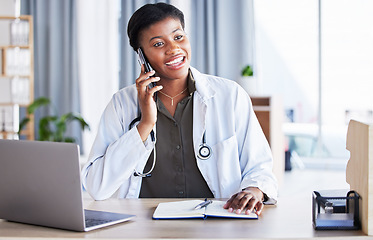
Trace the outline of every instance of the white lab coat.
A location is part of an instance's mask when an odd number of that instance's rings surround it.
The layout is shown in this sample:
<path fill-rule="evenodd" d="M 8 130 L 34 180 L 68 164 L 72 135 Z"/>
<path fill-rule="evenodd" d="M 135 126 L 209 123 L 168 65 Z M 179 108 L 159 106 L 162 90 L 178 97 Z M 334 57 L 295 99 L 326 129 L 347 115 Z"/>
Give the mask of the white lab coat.
<path fill-rule="evenodd" d="M 215 198 L 227 198 L 249 186 L 258 187 L 273 201 L 277 199 L 277 183 L 272 171 L 272 156 L 270 148 L 252 108 L 251 100 L 245 91 L 235 82 L 214 76 L 202 74 L 195 69 L 191 68 L 196 84 L 196 90 L 194 94 L 193 111 L 193 134 L 194 150 L 198 167 Z M 142 178 L 134 175 L 134 170 L 142 172 L 154 146 L 150 138 L 144 144 L 141 139 L 136 127 L 129 129 L 130 122 L 138 116 L 138 102 L 136 86 L 132 85 L 117 92 L 107 106 L 102 116 L 97 135 L 87 162 L 82 171 L 83 185 L 94 199 L 101 200 L 111 197 L 115 192 L 119 198 L 138 198 L 140 190 Z M 212 156 L 206 160 L 202 160 L 197 157 L 203 134 L 206 129 L 206 142 L 212 149 Z"/>

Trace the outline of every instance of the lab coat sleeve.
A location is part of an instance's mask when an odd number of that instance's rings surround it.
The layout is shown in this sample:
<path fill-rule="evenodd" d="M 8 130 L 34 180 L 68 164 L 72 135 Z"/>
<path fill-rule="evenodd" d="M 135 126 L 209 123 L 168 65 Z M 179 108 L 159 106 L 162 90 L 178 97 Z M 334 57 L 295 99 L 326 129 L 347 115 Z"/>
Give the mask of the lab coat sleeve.
<path fill-rule="evenodd" d="M 106 108 L 101 118 L 97 135 L 87 162 L 82 171 L 83 184 L 85 188 L 92 197 L 97 200 L 102 200 L 111 197 L 120 187 L 127 186 L 126 195 L 131 190 L 131 186 L 139 186 L 141 183 L 141 178 L 137 177 L 133 177 L 134 170 L 142 171 L 151 152 L 155 144 L 148 140 L 145 145 L 141 139 L 136 126 L 126 132 L 128 120 L 123 116 L 126 109 L 113 99 Z M 138 183 L 131 183 L 131 181 L 138 181 Z M 132 192 L 137 190 L 132 187 Z M 131 194 L 136 196 L 136 193 Z"/>
<path fill-rule="evenodd" d="M 240 158 L 240 164 L 242 175 L 240 190 L 248 187 L 258 187 L 268 198 L 266 203 L 276 203 L 278 188 L 277 181 L 272 171 L 273 165 L 273 159 L 271 150 L 257 118 L 253 110 L 252 104 L 250 99 L 242 89 L 238 89 L 237 102 L 236 106 L 242 107 L 242 104 L 246 105 L 245 108 L 249 110 L 245 113 L 237 107 L 236 113 L 237 125 L 237 136 L 239 144 Z"/>

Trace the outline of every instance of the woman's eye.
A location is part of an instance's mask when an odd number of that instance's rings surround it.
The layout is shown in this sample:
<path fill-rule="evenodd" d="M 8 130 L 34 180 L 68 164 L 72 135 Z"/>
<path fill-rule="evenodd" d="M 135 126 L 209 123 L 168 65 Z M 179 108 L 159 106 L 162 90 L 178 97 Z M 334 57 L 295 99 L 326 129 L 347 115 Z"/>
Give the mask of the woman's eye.
<path fill-rule="evenodd" d="M 183 35 L 179 35 L 175 37 L 175 40 L 179 40 L 183 39 L 184 36 Z"/>
<path fill-rule="evenodd" d="M 152 45 L 155 47 L 159 47 L 163 45 L 163 43 L 162 42 L 158 42 Z"/>

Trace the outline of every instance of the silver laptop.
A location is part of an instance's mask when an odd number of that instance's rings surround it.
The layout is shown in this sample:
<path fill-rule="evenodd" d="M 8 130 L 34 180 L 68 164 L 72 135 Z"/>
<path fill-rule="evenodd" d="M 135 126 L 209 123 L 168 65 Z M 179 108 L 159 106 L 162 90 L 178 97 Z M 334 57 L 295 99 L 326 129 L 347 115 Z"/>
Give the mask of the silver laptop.
<path fill-rule="evenodd" d="M 79 160 L 79 145 L 68 143 L 42 142 L 38 141 L 4 140 L 0 140 L 0 219 L 17 222 L 64 229 L 78 231 L 87 231 L 111 225 L 132 219 L 134 215 L 123 214 L 88 210 L 83 210 L 82 190 Z"/>

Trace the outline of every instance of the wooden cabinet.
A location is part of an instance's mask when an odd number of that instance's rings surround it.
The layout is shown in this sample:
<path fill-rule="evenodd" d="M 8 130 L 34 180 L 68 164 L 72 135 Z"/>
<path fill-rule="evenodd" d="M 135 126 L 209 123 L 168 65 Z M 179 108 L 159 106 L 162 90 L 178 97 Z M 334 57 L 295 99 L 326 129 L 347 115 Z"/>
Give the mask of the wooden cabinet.
<path fill-rule="evenodd" d="M 18 135 L 20 115 L 27 116 L 26 107 L 33 101 L 34 97 L 33 45 L 33 24 L 31 16 L 20 16 L 19 18 L 6 16 L 0 16 L 0 139 L 17 139 L 21 136 Z M 33 116 L 29 116 L 31 120 L 26 128 L 21 134 L 23 138 L 31 140 L 34 139 L 34 123 Z"/>
<path fill-rule="evenodd" d="M 270 97 L 251 97 L 254 111 L 258 119 L 264 133 L 268 141 L 271 148 L 274 160 L 273 171 L 281 185 L 285 169 L 285 153 L 284 136 L 282 128 L 283 120 L 283 110 L 282 99 L 279 97 L 272 96 Z"/>
<path fill-rule="evenodd" d="M 350 186 L 350 190 L 354 190 L 360 195 L 359 208 L 359 217 L 361 224 L 362 231 L 368 235 L 373 235 L 373 161 L 373 125 L 360 122 L 354 120 L 350 120 L 347 134 L 346 147 L 350 152 L 350 158 L 346 167 L 346 181 Z"/>

